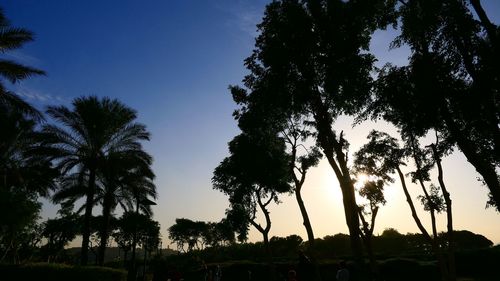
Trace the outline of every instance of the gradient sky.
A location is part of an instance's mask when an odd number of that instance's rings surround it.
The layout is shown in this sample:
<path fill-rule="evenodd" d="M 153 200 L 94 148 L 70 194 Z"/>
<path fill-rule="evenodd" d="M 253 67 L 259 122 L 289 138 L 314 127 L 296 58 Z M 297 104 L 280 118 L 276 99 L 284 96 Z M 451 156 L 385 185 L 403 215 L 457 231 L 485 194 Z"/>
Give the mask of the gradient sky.
<path fill-rule="evenodd" d="M 155 209 L 155 219 L 161 223 L 164 240 L 168 235 L 166 229 L 174 223 L 175 218 L 183 217 L 195 220 L 220 221 L 228 205 L 226 197 L 211 187 L 212 171 L 227 154 L 227 143 L 239 132 L 231 114 L 235 107 L 227 89 L 229 84 L 239 84 L 246 72 L 242 62 L 251 52 L 256 32 L 255 24 L 261 20 L 266 0 L 151 1 L 114 0 L 106 1 L 5 0 L 0 4 L 13 25 L 30 29 L 36 34 L 36 40 L 22 48 L 6 55 L 12 59 L 44 70 L 49 74 L 45 77 L 37 77 L 10 87 L 41 110 L 48 105 L 61 104 L 70 105 L 71 99 L 84 95 L 107 96 L 118 99 L 139 112 L 139 122 L 145 123 L 152 134 L 152 140 L 144 146 L 155 157 L 154 168 L 159 196 Z M 443 161 L 445 177 L 453 201 L 455 229 L 466 229 L 485 235 L 496 244 L 500 243 L 500 214 L 491 209 L 484 209 L 488 190 L 475 179 L 479 176 L 460 153 L 455 153 Z M 316 237 L 347 232 L 338 183 L 330 167 L 324 161 L 308 175 L 303 192 Z M 396 228 L 402 233 L 418 231 L 405 200 L 400 185 L 386 187 L 387 204 L 379 212 L 375 233 L 381 233 L 387 226 Z M 296 233 L 306 238 L 297 204 L 293 196 L 283 196 L 281 205 L 271 207 L 272 235 L 284 236 Z M 373 128 L 395 134 L 395 129 L 384 123 L 367 123 L 351 129 L 350 118 L 340 118 L 335 126 L 337 131 L 344 130 L 354 152 L 364 143 L 367 133 Z M 388 51 L 388 44 L 394 36 L 394 31 L 376 33 L 372 43 L 372 50 L 380 60 L 379 65 L 387 61 L 404 65 L 408 53 L 404 48 Z M 483 4 L 493 22 L 500 23 L 500 0 L 483 1 Z M 44 201 L 43 218 L 54 217 L 58 208 Z M 261 240 L 260 234 L 252 229 L 250 237 L 252 241 Z M 421 211 L 421 219 L 430 227 L 426 214 Z M 440 228 L 445 229 L 445 220 L 440 216 Z M 416 197 L 418 188 L 413 186 L 410 191 Z"/>

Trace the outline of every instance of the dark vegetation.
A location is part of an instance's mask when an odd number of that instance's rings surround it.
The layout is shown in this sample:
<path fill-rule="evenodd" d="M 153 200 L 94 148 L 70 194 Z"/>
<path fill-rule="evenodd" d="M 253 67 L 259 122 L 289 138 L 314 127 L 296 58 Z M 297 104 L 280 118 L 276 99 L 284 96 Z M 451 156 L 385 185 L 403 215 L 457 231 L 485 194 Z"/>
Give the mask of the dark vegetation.
<path fill-rule="evenodd" d="M 48 106 L 43 114 L 10 90 L 8 85 L 36 75 L 45 75 L 43 71 L 0 57 L 0 280 L 134 280 L 147 274 L 155 279 L 173 277 L 182 271 L 186 280 L 198 280 L 221 267 L 226 280 L 268 280 L 284 279 L 290 269 L 296 269 L 299 280 L 334 280 L 339 260 L 347 260 L 352 280 L 432 280 L 455 281 L 465 276 L 480 280 L 493 280 L 500 256 L 499 248 L 482 236 L 454 229 L 451 188 L 445 181 L 442 159 L 454 152 L 462 153 L 478 173 L 489 192 L 488 206 L 500 211 L 500 185 L 498 172 L 500 161 L 500 107 L 499 100 L 500 32 L 498 26 L 490 21 L 479 0 L 451 0 L 435 1 L 413 0 L 279 0 L 267 5 L 252 52 L 245 62 L 248 73 L 240 86 L 229 86 L 237 108 L 233 115 L 241 131 L 229 144 L 229 155 L 214 169 L 213 188 L 225 194 L 229 201 L 226 217 L 215 223 L 178 219 L 169 229 L 169 237 L 180 253 L 164 257 L 161 250 L 160 225 L 152 219 L 152 206 L 157 195 L 151 157 L 142 147 L 151 137 L 145 125 L 137 122 L 137 112 L 114 98 L 78 97 L 68 106 Z M 308 171 L 316 166 L 324 156 L 340 184 L 348 233 L 316 238 L 301 193 Z M 374 236 L 377 213 L 385 205 L 384 187 L 393 183 L 400 184 L 419 233 L 402 235 L 392 228 Z M 280 203 L 280 196 L 294 192 L 307 235 L 307 242 L 295 235 L 284 238 L 270 237 L 272 222 L 269 206 Z M 393 136 L 374 130 L 369 134 L 367 143 L 354 153 L 349 151 L 349 133 L 335 130 L 335 121 L 342 116 L 353 116 L 356 125 L 367 120 L 384 120 L 397 128 L 399 135 Z M 388 63 L 381 68 L 375 67 L 376 58 L 369 49 L 373 32 L 393 27 L 399 34 L 386 45 L 396 48 L 406 45 L 410 50 L 408 65 L 399 66 Z M 0 54 L 15 50 L 34 38 L 30 31 L 12 26 L 0 10 Z M 58 216 L 40 223 L 40 197 L 61 205 Z M 106 252 L 113 239 L 120 249 L 119 260 L 106 263 Z M 250 226 L 262 234 L 262 242 L 246 243 Z M 424 226 L 416 207 L 419 202 L 432 222 L 429 229 Z M 76 254 L 65 247 L 79 235 L 83 243 Z M 437 220 L 439 212 L 446 218 L 446 231 L 438 233 Z M 408 185 L 416 185 L 420 191 L 416 203 Z M 101 266 L 124 268 L 129 272 L 101 267 L 88 267 L 91 263 Z M 92 212 L 97 205 L 102 213 L 95 217 Z M 355 187 L 363 175 L 369 179 Z M 365 200 L 357 203 L 356 192 Z M 55 264 L 62 262 L 79 266 Z"/>
<path fill-rule="evenodd" d="M 221 266 L 224 280 L 247 280 L 248 271 L 252 271 L 252 280 L 267 280 L 270 275 L 283 276 L 291 269 L 298 271 L 309 270 L 300 260 L 300 253 L 308 249 L 307 245 L 300 236 L 293 235 L 286 237 L 270 237 L 269 245 L 273 255 L 272 266 L 268 263 L 266 247 L 263 242 L 237 244 L 199 249 L 195 249 L 179 255 L 172 255 L 153 261 L 155 270 L 159 276 L 161 271 L 178 270 L 182 272 L 185 280 L 203 280 L 205 264 L 209 270 L 215 270 L 216 266 Z M 373 236 L 373 251 L 379 266 L 380 274 L 384 280 L 440 280 L 439 267 L 434 258 L 431 247 L 422 234 L 401 234 L 393 229 L 386 229 L 382 234 Z M 474 280 L 490 280 L 495 274 L 495 264 L 500 256 L 499 246 L 491 247 L 493 243 L 483 236 L 467 231 L 455 231 L 456 249 L 457 274 L 461 277 L 474 278 Z M 317 268 L 323 280 L 335 280 L 335 274 L 340 260 L 347 260 L 350 269 L 355 275 L 354 280 L 362 280 L 365 270 L 356 267 L 354 263 L 348 235 L 344 234 L 338 234 L 315 239 L 314 252 L 318 262 Z"/>

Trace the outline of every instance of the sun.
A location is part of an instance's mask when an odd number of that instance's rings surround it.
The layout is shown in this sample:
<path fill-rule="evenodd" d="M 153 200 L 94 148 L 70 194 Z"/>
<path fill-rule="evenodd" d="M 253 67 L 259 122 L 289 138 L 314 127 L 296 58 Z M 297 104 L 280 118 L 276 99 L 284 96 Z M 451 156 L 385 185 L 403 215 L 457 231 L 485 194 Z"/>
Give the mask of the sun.
<path fill-rule="evenodd" d="M 361 173 L 356 176 L 356 180 L 354 184 L 354 186 L 358 189 L 364 186 L 366 182 L 368 182 L 370 179 L 371 178 L 367 175 L 363 173 Z"/>

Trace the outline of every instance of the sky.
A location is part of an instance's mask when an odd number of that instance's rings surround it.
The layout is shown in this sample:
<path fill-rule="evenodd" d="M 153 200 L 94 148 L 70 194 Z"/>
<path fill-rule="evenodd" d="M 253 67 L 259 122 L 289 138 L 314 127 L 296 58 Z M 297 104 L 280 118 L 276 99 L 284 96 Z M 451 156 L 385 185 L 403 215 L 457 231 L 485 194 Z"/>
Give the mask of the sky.
<path fill-rule="evenodd" d="M 167 229 L 179 218 L 207 221 L 218 221 L 223 218 L 228 202 L 225 196 L 212 188 L 211 179 L 214 168 L 228 155 L 227 144 L 239 131 L 231 115 L 236 108 L 227 89 L 229 85 L 240 84 L 246 72 L 242 61 L 251 53 L 257 33 L 255 26 L 262 17 L 265 5 L 270 1 L 256 0 L 186 0 L 178 1 L 88 0 L 84 1 L 44 0 L 3 0 L 0 5 L 14 26 L 27 28 L 35 33 L 35 41 L 3 56 L 45 70 L 48 75 L 29 79 L 9 87 L 38 108 L 43 109 L 49 105 L 69 105 L 74 98 L 86 95 L 107 96 L 118 99 L 138 112 L 138 121 L 145 124 L 152 135 L 151 141 L 145 144 L 145 148 L 154 158 L 155 181 L 159 195 L 154 218 L 160 222 L 164 241 L 168 236 Z M 477 180 L 479 176 L 461 153 L 454 153 L 443 161 L 445 177 L 453 201 L 455 229 L 464 229 L 483 234 L 496 244 L 500 243 L 500 215 L 491 208 L 485 209 L 488 189 Z M 323 161 L 310 171 L 302 191 L 316 237 L 348 232 L 345 222 L 340 191 L 337 180 L 327 162 Z M 400 186 L 397 182 L 385 188 L 387 203 L 379 212 L 374 234 L 380 234 L 385 228 L 394 227 L 402 233 L 418 232 Z M 298 207 L 293 196 L 283 195 L 280 204 L 270 208 L 272 222 L 271 235 L 282 236 L 297 234 L 306 237 Z M 396 135 L 396 129 L 382 122 L 364 124 L 351 128 L 352 118 L 342 117 L 335 124 L 336 131 L 344 131 L 354 153 L 366 140 L 367 133 L 374 128 Z M 378 65 L 389 62 L 401 65 L 407 61 L 408 49 L 388 50 L 389 42 L 395 37 L 395 31 L 376 32 L 370 48 L 379 60 Z M 500 24 L 500 0 L 482 0 L 483 4 L 491 19 Z M 42 218 L 55 218 L 58 207 L 44 200 Z M 260 233 L 252 229 L 250 233 L 250 241 L 261 241 Z M 420 208 L 420 215 L 426 226 L 430 228 L 429 216 Z M 414 198 L 418 195 L 418 188 L 411 185 L 410 190 Z M 445 218 L 441 216 L 439 220 L 440 229 L 445 230 Z"/>

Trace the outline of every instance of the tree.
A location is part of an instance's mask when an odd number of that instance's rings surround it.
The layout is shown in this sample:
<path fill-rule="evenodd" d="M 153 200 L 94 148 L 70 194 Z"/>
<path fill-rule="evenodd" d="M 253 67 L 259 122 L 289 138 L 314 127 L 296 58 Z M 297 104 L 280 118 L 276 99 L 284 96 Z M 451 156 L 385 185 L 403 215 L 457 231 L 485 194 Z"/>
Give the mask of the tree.
<path fill-rule="evenodd" d="M 466 230 L 454 231 L 454 242 L 456 246 L 457 250 L 466 250 L 475 249 L 488 248 L 493 246 L 493 242 L 482 235 L 473 233 Z M 440 233 L 440 237 L 443 239 L 443 243 L 447 243 L 447 233 L 442 232 L 444 233 Z"/>
<path fill-rule="evenodd" d="M 0 134 L 0 188 L 7 189 L 19 189 L 26 193 L 30 198 L 35 198 L 38 196 L 48 196 L 50 190 L 54 190 L 56 186 L 54 180 L 58 175 L 58 171 L 52 167 L 51 163 L 45 159 L 38 157 L 32 153 L 32 148 L 36 143 L 36 130 L 35 132 L 36 121 L 13 109 L 0 106 L 0 128 L 2 128 L 2 134 Z"/>
<path fill-rule="evenodd" d="M 123 210 L 133 210 L 136 206 L 137 201 L 136 193 L 140 191 L 144 197 L 151 196 L 156 197 L 156 190 L 154 184 L 150 190 L 148 183 L 154 179 L 154 174 L 151 169 L 152 159 L 150 155 L 143 151 L 141 147 L 116 151 L 110 151 L 100 166 L 100 178 L 103 186 L 102 193 L 97 195 L 96 202 L 102 202 L 102 209 L 103 223 L 99 233 L 101 238 L 98 257 L 98 265 L 104 264 L 104 257 L 110 231 L 110 220 L 113 212 L 119 204 Z"/>
<path fill-rule="evenodd" d="M 451 149 L 455 144 L 481 176 L 488 187 L 491 195 L 489 203 L 500 210 L 500 183 L 497 171 L 500 164 L 500 105 L 499 101 L 500 61 L 500 45 L 498 39 L 498 26 L 491 23 L 478 0 L 471 0 L 472 7 L 479 17 L 479 21 L 475 19 L 466 1 L 447 0 L 443 1 L 430 1 L 410 0 L 401 2 L 399 10 L 401 25 L 401 33 L 392 44 L 396 48 L 406 43 L 411 49 L 409 65 L 400 67 L 388 65 L 380 72 L 374 92 L 374 99 L 369 110 L 374 118 L 381 117 L 397 126 L 403 135 L 411 134 L 420 137 L 433 130 L 438 131 Z"/>
<path fill-rule="evenodd" d="M 316 146 L 306 146 L 307 141 L 315 135 L 311 132 L 309 122 L 299 115 L 294 115 L 288 118 L 283 118 L 291 113 L 280 110 L 273 110 L 269 108 L 265 97 L 262 97 L 262 93 L 256 90 L 250 93 L 244 89 L 235 86 L 230 87 L 234 100 L 240 107 L 234 114 L 239 126 L 245 133 L 250 134 L 254 133 L 259 134 L 263 131 L 272 132 L 284 140 L 286 147 L 286 157 L 289 162 L 288 167 L 288 171 L 294 183 L 293 189 L 303 220 L 303 224 L 306 230 L 308 237 L 308 247 L 311 249 L 314 243 L 314 236 L 313 231 L 307 211 L 301 193 L 309 168 L 316 166 L 323 155 Z"/>
<path fill-rule="evenodd" d="M 218 247 L 231 245 L 236 241 L 234 229 L 227 218 L 223 218 L 220 222 L 205 222 L 205 227 L 203 227 L 201 235 L 202 247 L 203 248 L 208 246 L 213 247 Z"/>
<path fill-rule="evenodd" d="M 18 250 L 26 243 L 30 243 L 29 238 L 32 228 L 36 226 L 39 218 L 39 213 L 42 205 L 39 203 L 29 195 L 19 189 L 11 189 L 11 190 L 0 188 L 0 262 L 4 262 L 8 257 L 14 263 L 19 262 Z"/>
<path fill-rule="evenodd" d="M 206 233 L 208 229 L 208 225 L 204 222 L 200 221 L 193 221 L 189 219 L 181 218 L 177 218 L 175 224 L 168 229 L 169 233 L 169 239 L 173 241 L 171 242 L 176 244 L 179 251 L 185 252 L 184 246 L 187 245 L 188 247 L 187 251 L 192 251 L 196 246 L 196 249 L 200 249 L 200 243 L 203 243 L 202 240 L 204 233 Z"/>
<path fill-rule="evenodd" d="M 0 76 L 2 79 L 0 82 L 0 107 L 7 108 L 13 111 L 17 111 L 39 120 L 43 118 L 41 113 L 14 93 L 7 89 L 4 82 L 6 80 L 13 84 L 35 75 L 45 75 L 44 71 L 17 63 L 11 60 L 4 59 L 0 59 Z M 4 14 L 3 10 L 0 9 L 0 53 L 4 53 L 22 47 L 24 44 L 33 40 L 33 33 L 23 28 L 12 27 L 9 21 Z"/>
<path fill-rule="evenodd" d="M 111 235 L 116 243 L 117 243 L 119 248 L 121 248 L 124 252 L 124 262 L 126 265 L 128 253 L 132 250 L 135 235 L 137 227 L 138 216 L 142 216 L 134 212 L 129 211 L 125 211 L 120 218 L 116 221 L 116 227 L 115 231 L 113 231 Z"/>
<path fill-rule="evenodd" d="M 304 1 L 275 1 L 268 5 L 262 22 L 258 26 L 261 35 L 257 37 L 253 54 L 245 60 L 245 65 L 251 73 L 243 80 L 245 88 L 249 89 L 251 95 L 257 94 L 265 99 L 268 110 L 275 110 L 280 113 L 286 113 L 282 118 L 289 118 L 295 114 L 302 116 L 315 128 L 317 144 L 327 159 L 339 182 L 343 197 L 344 209 L 352 246 L 357 261 L 362 262 L 362 249 L 361 245 L 358 212 L 351 175 L 348 168 L 347 143 L 343 133 L 337 134 L 332 128 L 335 119 L 342 114 L 355 114 L 361 110 L 369 95 L 372 81 L 370 73 L 373 69 L 374 57 L 367 53 L 371 33 L 379 26 L 384 27 L 391 15 L 392 3 L 385 5 L 385 1 L 322 1 L 318 0 Z"/>
<path fill-rule="evenodd" d="M 99 166 L 111 151 L 123 151 L 129 149 L 141 149 L 141 140 L 149 140 L 149 134 L 144 125 L 135 122 L 136 112 L 118 101 L 107 98 L 100 99 L 94 96 L 74 99 L 71 110 L 65 106 L 49 107 L 47 113 L 56 121 L 63 125 L 49 124 L 44 125 L 40 137 L 40 146 L 36 153 L 46 156 L 50 160 L 56 161 L 57 167 L 64 174 L 78 174 L 79 186 L 85 189 L 85 206 L 84 223 L 82 233 L 82 242 L 81 261 L 82 265 L 86 265 L 88 260 L 88 247 L 90 236 L 90 224 L 95 197 L 97 190 L 97 179 Z M 86 186 L 82 185 L 86 178 Z"/>
<path fill-rule="evenodd" d="M 54 219 L 49 219 L 43 223 L 43 228 L 42 235 L 47 241 L 43 248 L 46 252 L 47 256 L 47 262 L 56 261 L 58 260 L 58 255 L 63 251 L 65 246 L 70 242 L 75 239 L 76 235 L 81 232 L 81 217 L 66 208 L 62 208 L 59 217 Z"/>
<path fill-rule="evenodd" d="M 405 148 L 400 148 L 397 140 L 384 133 L 376 131 L 371 131 L 368 137 L 370 141 L 361 148 L 357 154 L 358 165 L 362 165 L 364 171 L 371 175 L 378 177 L 381 181 L 390 182 L 394 182 L 394 179 L 389 175 L 397 172 L 407 201 L 414 219 L 423 236 L 430 245 L 439 263 L 443 280 L 456 280 L 455 269 L 453 233 L 451 207 L 451 200 L 443 180 L 443 170 L 441 166 L 440 159 L 436 154 L 433 155 L 433 160 L 427 159 L 428 153 L 419 147 L 418 141 L 410 136 L 406 143 Z M 413 200 L 407 188 L 405 177 L 400 167 L 403 163 L 404 158 L 412 158 L 417 169 L 410 173 L 413 182 L 419 184 L 424 195 L 419 196 L 424 206 L 424 209 L 430 213 L 432 226 L 432 237 L 421 222 L 414 205 Z M 443 254 L 443 245 L 439 244 L 435 214 L 446 210 L 448 227 L 448 247 L 446 247 L 447 257 Z M 430 191 L 425 182 L 430 181 L 429 171 L 435 164 L 438 168 L 438 174 L 439 188 L 431 185 Z M 433 146 L 433 154 L 437 152 L 438 141 Z M 444 201 L 441 196 L 445 197 Z"/>
<path fill-rule="evenodd" d="M 54 180 L 58 175 L 58 171 L 54 169 L 49 161 L 31 155 L 31 149 L 35 144 L 35 132 L 36 120 L 10 107 L 0 104 L 0 127 L 3 131 L 0 135 L 0 234 L 0 262 L 10 257 L 13 262 L 18 262 L 21 257 L 18 251 L 23 247 L 32 247 L 33 234 L 37 234 L 35 229 L 41 206 L 36 200 L 41 196 L 48 196 L 50 190 L 56 189 Z"/>
<path fill-rule="evenodd" d="M 227 212 L 231 222 L 240 224 L 233 224 L 240 233 L 245 235 L 249 223 L 262 234 L 264 243 L 268 257 L 272 257 L 269 246 L 269 233 L 271 226 L 271 221 L 268 206 L 272 201 L 278 203 L 278 194 L 291 191 L 289 167 L 286 153 L 284 151 L 284 141 L 275 135 L 264 132 L 260 136 L 256 134 L 248 135 L 243 133 L 235 137 L 229 144 L 230 156 L 224 159 L 215 170 L 212 180 L 215 189 L 220 190 L 229 197 L 230 208 Z M 258 207 L 266 219 L 264 227 L 256 221 Z"/>

